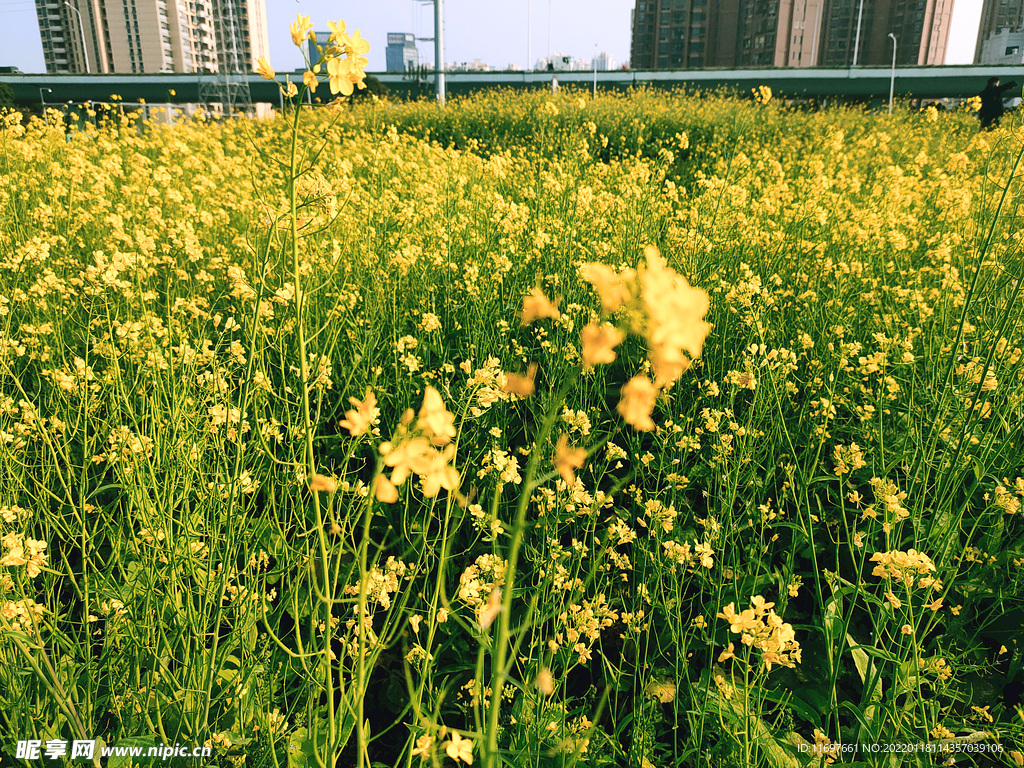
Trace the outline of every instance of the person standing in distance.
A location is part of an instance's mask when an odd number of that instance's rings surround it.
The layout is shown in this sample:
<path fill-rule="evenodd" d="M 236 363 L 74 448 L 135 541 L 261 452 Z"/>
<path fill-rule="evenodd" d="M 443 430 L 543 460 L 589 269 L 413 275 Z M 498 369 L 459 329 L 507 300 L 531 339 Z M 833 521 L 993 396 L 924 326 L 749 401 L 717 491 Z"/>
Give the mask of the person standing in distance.
<path fill-rule="evenodd" d="M 990 77 L 985 88 L 979 95 L 981 102 L 981 107 L 978 112 L 978 116 L 981 122 L 981 130 L 992 130 L 998 126 L 1005 109 L 1003 105 L 1003 93 L 1015 87 L 1017 83 L 1012 81 L 1004 85 L 1000 85 L 1000 79 L 996 77 Z"/>

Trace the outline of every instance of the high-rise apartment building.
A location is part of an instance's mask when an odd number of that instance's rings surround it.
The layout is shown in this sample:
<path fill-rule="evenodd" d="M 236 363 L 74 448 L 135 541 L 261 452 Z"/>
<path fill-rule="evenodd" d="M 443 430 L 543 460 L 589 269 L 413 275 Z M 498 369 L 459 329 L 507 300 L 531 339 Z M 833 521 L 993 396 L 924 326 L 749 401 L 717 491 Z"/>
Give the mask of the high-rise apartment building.
<path fill-rule="evenodd" d="M 983 4 L 978 36 L 974 59 L 975 63 L 983 63 L 982 55 L 984 42 L 1002 29 L 1016 31 L 1024 27 L 1024 0 L 984 0 Z"/>
<path fill-rule="evenodd" d="M 643 69 L 768 66 L 789 67 L 814 66 L 816 59 L 818 30 L 821 24 L 822 6 L 828 0 L 638 0 L 633 16 L 632 67 Z"/>
<path fill-rule="evenodd" d="M 713 42 L 709 34 L 714 28 L 712 17 L 719 2 L 713 4 L 706 0 L 638 0 L 633 13 L 633 30 L 631 50 L 631 67 L 637 69 L 698 68 L 708 66 L 709 52 L 713 53 Z M 725 4 L 730 4 L 733 0 L 725 0 Z"/>
<path fill-rule="evenodd" d="M 70 7 L 61 0 L 35 0 L 48 73 L 248 72 L 253 70 L 255 59 L 270 54 L 264 0 L 86 0 L 68 0 Z"/>
<path fill-rule="evenodd" d="M 893 44 L 890 33 L 896 38 L 896 61 L 899 66 L 944 64 L 954 0 L 826 0 L 822 33 L 822 47 L 819 65 L 835 67 L 886 65 L 892 61 Z"/>
<path fill-rule="evenodd" d="M 777 67 L 806 67 L 815 65 L 824 0 L 733 0 L 723 3 L 720 13 L 715 66 L 732 67 L 772 66 Z"/>
<path fill-rule="evenodd" d="M 941 64 L 944 60 L 954 0 L 637 0 L 633 15 L 632 64 L 633 68 L 784 67 L 879 65 L 890 63 L 893 48 L 889 33 L 897 37 L 898 64 Z M 1022 5 L 1024 0 L 995 0 Z"/>
<path fill-rule="evenodd" d="M 779 22 L 774 55 L 774 67 L 802 67 L 815 66 L 819 62 L 822 24 L 826 0 L 782 0 L 778 14 Z"/>

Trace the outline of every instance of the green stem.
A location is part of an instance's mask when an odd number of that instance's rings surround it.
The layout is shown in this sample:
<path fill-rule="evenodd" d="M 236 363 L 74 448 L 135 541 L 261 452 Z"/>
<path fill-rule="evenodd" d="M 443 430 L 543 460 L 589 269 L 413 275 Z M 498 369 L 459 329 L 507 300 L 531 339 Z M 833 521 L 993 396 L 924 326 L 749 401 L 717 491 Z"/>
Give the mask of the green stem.
<path fill-rule="evenodd" d="M 502 689 L 505 681 L 510 632 L 510 615 L 518 557 L 523 540 L 526 512 L 535 486 L 534 481 L 539 463 L 540 448 L 546 441 L 557 418 L 558 408 L 569 389 L 575 382 L 579 374 L 578 368 L 575 373 L 569 377 L 553 400 L 533 446 L 517 508 L 513 526 L 500 613 L 497 622 L 498 629 L 494 639 L 494 655 L 491 672 L 491 700 L 488 715 L 486 765 L 493 768 L 497 765 L 498 722 L 500 710 Z"/>

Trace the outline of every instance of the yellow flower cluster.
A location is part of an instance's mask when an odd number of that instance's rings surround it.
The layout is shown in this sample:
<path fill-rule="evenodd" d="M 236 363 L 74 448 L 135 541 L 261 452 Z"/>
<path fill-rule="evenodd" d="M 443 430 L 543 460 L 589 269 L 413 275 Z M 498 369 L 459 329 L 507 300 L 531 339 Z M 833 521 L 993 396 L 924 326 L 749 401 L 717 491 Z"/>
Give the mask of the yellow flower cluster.
<path fill-rule="evenodd" d="M 459 599 L 474 611 L 478 622 L 485 627 L 489 625 L 493 619 L 500 601 L 500 590 L 505 581 L 505 576 L 508 565 L 508 561 L 494 555 L 486 554 L 478 557 L 474 563 L 467 567 L 460 577 Z"/>
<path fill-rule="evenodd" d="M 28 519 L 31 515 L 30 511 L 15 505 L 0 507 L 0 520 L 8 524 L 14 524 Z"/>
<path fill-rule="evenodd" d="M 45 565 L 48 557 L 45 553 L 47 546 L 46 542 L 32 539 L 15 532 L 10 532 L 3 537 L 2 542 L 6 552 L 0 560 L 0 566 L 5 566 L 9 568 L 26 567 L 27 575 L 31 578 L 38 576 Z"/>
<path fill-rule="evenodd" d="M 646 338 L 654 382 L 642 375 L 634 377 L 623 387 L 618 409 L 625 422 L 642 431 L 652 431 L 656 426 L 650 417 L 659 393 L 674 384 L 690 366 L 690 356 L 699 357 L 711 326 L 703 319 L 710 305 L 707 293 L 690 285 L 687 280 L 672 269 L 654 246 L 648 246 L 644 253 L 646 264 L 635 270 L 627 268 L 617 272 L 601 263 L 585 263 L 580 269 L 581 276 L 594 287 L 599 296 L 603 315 L 610 317 L 621 311 L 625 314 L 627 330 Z M 582 357 L 586 366 L 615 361 L 614 349 L 626 338 L 626 333 L 612 324 L 591 322 L 581 332 Z"/>
<path fill-rule="evenodd" d="M 907 493 L 899 489 L 895 482 L 885 478 L 873 477 L 870 481 L 876 500 L 885 506 L 885 511 L 897 521 L 909 517 L 909 511 L 904 507 L 902 502 L 907 498 Z"/>
<path fill-rule="evenodd" d="M 352 436 L 360 436 L 369 433 L 373 427 L 379 424 L 380 413 L 375 395 L 368 386 L 365 392 L 364 400 L 360 401 L 353 397 L 348 398 L 355 409 L 346 411 L 346 418 L 338 423 L 340 427 L 348 430 Z"/>
<path fill-rule="evenodd" d="M 901 580 L 909 587 L 913 583 L 915 576 L 922 576 L 919 582 L 919 588 L 938 587 L 940 582 L 928 574 L 936 572 L 935 564 L 926 554 L 917 552 L 914 548 L 905 552 L 896 550 L 884 552 L 875 552 L 871 558 L 871 562 L 879 563 L 872 570 L 872 575 L 880 578 Z"/>
<path fill-rule="evenodd" d="M 786 623 L 772 610 L 775 604 L 767 602 L 760 596 L 752 596 L 751 607 L 739 613 L 735 611 L 734 602 L 726 606 L 716 616 L 729 622 L 731 633 L 741 634 L 741 642 L 746 646 L 755 648 L 761 651 L 761 659 L 769 672 L 774 664 L 788 667 L 793 667 L 801 661 L 801 648 L 795 637 L 795 632 L 791 624 Z M 734 656 L 734 644 L 730 643 L 728 647 L 719 657 L 720 663 Z"/>
<path fill-rule="evenodd" d="M 599 639 L 602 630 L 612 626 L 618 621 L 620 615 L 608 605 L 604 594 L 599 594 L 592 600 L 584 600 L 579 604 L 571 604 L 568 610 L 557 617 L 564 630 L 556 633 L 549 646 L 552 650 L 557 650 L 567 643 L 577 655 L 577 663 L 584 664 L 592 658 L 591 646 Z"/>
<path fill-rule="evenodd" d="M 314 93 L 319 85 L 318 75 L 326 64 L 331 93 L 351 96 L 356 88 L 365 89 L 365 66 L 369 63 L 365 55 L 369 50 L 369 45 L 357 29 L 351 36 L 346 33 L 346 24 L 343 20 L 328 23 L 331 33 L 328 47 L 322 51 L 320 61 L 310 62 L 311 68 L 303 73 L 303 85 Z M 309 17 L 298 14 L 296 21 L 291 24 L 290 30 L 293 43 L 301 48 L 306 40 L 315 40 L 315 33 Z M 256 60 L 256 70 L 265 80 L 274 80 L 276 74 L 265 57 Z M 289 81 L 281 90 L 289 97 L 298 94 L 295 85 Z"/>
<path fill-rule="evenodd" d="M 8 622 L 13 630 L 22 632 L 28 635 L 33 635 L 35 626 L 39 619 L 47 612 L 44 606 L 30 598 L 17 601 L 9 601 L 0 608 L 0 616 Z"/>
<path fill-rule="evenodd" d="M 848 446 L 839 445 L 835 447 L 833 455 L 835 466 L 834 470 L 836 475 L 841 475 L 856 471 L 866 466 L 861 449 L 856 443 L 852 443 Z"/>
<path fill-rule="evenodd" d="M 447 410 L 439 393 L 432 386 L 427 386 L 422 405 L 412 429 L 407 426 L 414 418 L 412 411 L 407 412 L 392 441 L 380 444 L 379 450 L 385 465 L 393 470 L 390 476 L 382 474 L 375 478 L 374 494 L 378 501 L 392 504 L 398 500 L 398 489 L 412 473 L 420 477 L 422 494 L 429 498 L 435 497 L 442 488 L 453 492 L 458 488 L 460 477 L 458 470 L 448 465 L 455 454 L 455 446 L 450 444 L 455 435 L 454 416 Z M 363 402 L 353 401 L 357 406 L 356 411 L 349 411 L 343 426 L 347 426 L 352 434 L 361 434 L 371 421 L 375 407 L 375 399 L 371 402 L 372 393 L 368 393 Z M 446 446 L 442 451 L 433 446 Z"/>
<path fill-rule="evenodd" d="M 761 86 L 753 90 L 754 100 L 760 104 L 767 104 L 771 101 L 773 94 L 771 88 L 762 84 Z"/>
<path fill-rule="evenodd" d="M 681 566 L 686 569 L 694 568 L 698 566 L 711 570 L 714 565 L 714 548 L 706 542 L 697 542 L 692 548 L 688 541 L 681 544 L 676 541 L 670 540 L 662 543 L 665 559 L 667 560 L 672 573 L 676 573 L 676 567 Z"/>
<path fill-rule="evenodd" d="M 402 580 L 411 576 L 409 565 L 391 555 L 383 567 L 374 566 L 370 572 L 368 582 L 365 587 L 368 605 L 378 605 L 385 610 L 390 607 L 393 595 L 398 591 Z M 360 586 L 356 584 L 345 585 L 344 594 L 351 596 L 360 595 Z"/>

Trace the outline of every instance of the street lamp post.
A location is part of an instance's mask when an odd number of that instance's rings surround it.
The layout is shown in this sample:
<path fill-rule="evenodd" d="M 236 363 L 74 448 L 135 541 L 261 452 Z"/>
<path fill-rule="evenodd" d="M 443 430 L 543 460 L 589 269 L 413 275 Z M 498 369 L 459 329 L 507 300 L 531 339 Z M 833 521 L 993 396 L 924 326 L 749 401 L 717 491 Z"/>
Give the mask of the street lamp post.
<path fill-rule="evenodd" d="M 46 104 L 43 95 L 43 91 L 50 93 L 52 93 L 52 89 L 43 87 L 39 88 L 40 97 L 44 118 L 45 123 L 48 127 L 48 116 L 46 112 Z"/>
<path fill-rule="evenodd" d="M 78 9 L 65 0 L 64 4 L 78 15 L 83 51 L 83 55 L 85 63 L 86 73 L 90 75 L 90 70 L 88 58 L 88 54 L 86 44 L 86 38 L 84 30 L 84 25 L 81 13 Z"/>
<path fill-rule="evenodd" d="M 446 98 L 445 69 L 443 34 L 443 0 L 434 0 L 435 20 L 435 33 L 434 37 L 435 49 L 435 64 L 436 70 L 435 83 L 437 100 L 440 106 L 444 107 Z"/>
<path fill-rule="evenodd" d="M 860 0 L 855 39 L 855 44 L 852 67 L 856 67 L 858 58 L 860 33 L 861 31 L 861 26 L 864 4 L 864 0 Z"/>
<path fill-rule="evenodd" d="M 597 71 L 598 47 L 595 42 L 594 52 L 593 67 L 593 99 L 597 100 L 596 99 L 597 95 Z"/>
<path fill-rule="evenodd" d="M 893 40 L 893 51 L 891 72 L 890 85 L 889 105 L 888 110 L 889 114 L 891 115 L 893 107 L 895 72 L 897 51 L 897 39 L 891 32 L 887 36 Z"/>

